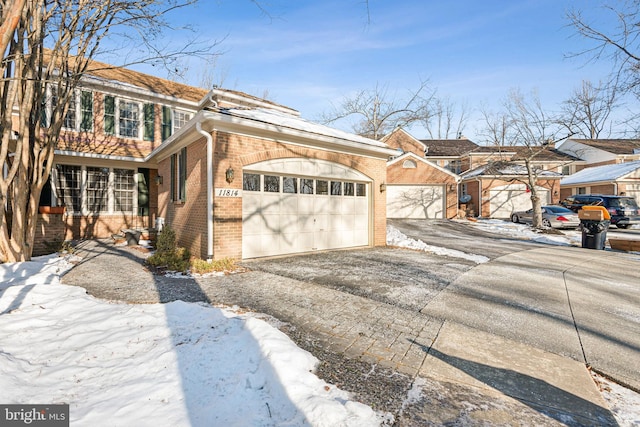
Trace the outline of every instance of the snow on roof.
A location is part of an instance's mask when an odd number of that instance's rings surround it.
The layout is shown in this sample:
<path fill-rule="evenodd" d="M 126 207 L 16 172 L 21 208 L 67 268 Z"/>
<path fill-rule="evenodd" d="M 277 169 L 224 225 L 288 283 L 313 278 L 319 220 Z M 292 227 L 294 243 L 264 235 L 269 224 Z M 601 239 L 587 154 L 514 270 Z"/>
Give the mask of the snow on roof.
<path fill-rule="evenodd" d="M 524 165 L 507 162 L 496 162 L 480 166 L 472 170 L 462 173 L 461 177 L 466 178 L 478 176 L 527 176 L 527 170 Z M 536 171 L 536 176 L 549 177 L 558 177 L 563 175 L 553 171 L 545 170 Z"/>
<path fill-rule="evenodd" d="M 630 162 L 600 166 L 586 168 L 561 180 L 561 185 L 569 185 L 586 183 L 599 182 L 613 181 L 640 168 L 640 161 L 633 161 L 635 162 Z"/>
<path fill-rule="evenodd" d="M 331 137 L 364 144 L 384 148 L 388 148 L 388 146 L 382 142 L 367 138 L 354 134 L 336 129 L 320 124 L 308 121 L 297 116 L 274 110 L 260 108 L 252 109 L 234 108 L 232 109 L 221 109 L 219 112 L 221 113 L 278 126 L 319 135 Z"/>

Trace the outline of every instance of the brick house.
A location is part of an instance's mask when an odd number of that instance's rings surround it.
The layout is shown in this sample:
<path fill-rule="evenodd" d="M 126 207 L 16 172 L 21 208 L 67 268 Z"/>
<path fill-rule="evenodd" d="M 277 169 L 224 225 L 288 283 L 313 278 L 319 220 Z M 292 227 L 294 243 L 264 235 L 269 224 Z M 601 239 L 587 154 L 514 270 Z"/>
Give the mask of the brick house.
<path fill-rule="evenodd" d="M 383 140 L 390 146 L 397 149 L 397 154 L 409 153 L 422 159 L 430 166 L 433 173 L 424 175 L 423 183 L 434 186 L 440 184 L 444 190 L 442 204 L 447 204 L 447 218 L 453 218 L 459 207 L 468 214 L 482 217 L 507 218 L 515 211 L 530 209 L 530 193 L 526 181 L 526 170 L 523 165 L 527 147 L 502 147 L 480 146 L 464 137 L 452 140 L 418 140 L 402 129 L 397 129 Z M 535 167 L 543 171 L 539 175 L 537 190 L 542 197 L 544 203 L 558 203 L 560 199 L 560 179 L 568 166 L 581 161 L 575 157 L 559 151 L 553 146 L 547 146 L 533 161 Z M 388 187 L 406 182 L 406 177 L 396 173 L 388 175 Z M 455 186 L 450 185 L 451 178 L 435 173 L 436 167 L 453 174 Z M 394 159 L 388 163 L 388 168 L 399 169 L 398 162 Z M 393 197 L 388 196 L 388 203 L 396 203 Z"/>
<path fill-rule="evenodd" d="M 640 203 L 640 185 L 637 181 L 637 172 L 630 172 L 630 167 L 622 165 L 626 163 L 637 163 L 640 159 L 640 140 L 636 139 L 575 139 L 569 138 L 558 149 L 565 153 L 580 158 L 580 163 L 570 171 L 577 176 L 571 175 L 561 181 L 561 195 L 563 199 L 574 194 L 619 194 L 624 193 L 634 197 Z M 587 173 L 589 168 L 602 168 Z M 613 165 L 621 165 L 617 167 Z"/>
<path fill-rule="evenodd" d="M 107 65 L 93 62 L 85 74 L 69 111 L 56 153 L 50 182 L 43 192 L 34 253 L 43 252 L 47 241 L 59 239 L 104 238 L 128 228 L 144 229 L 154 227 L 158 218 L 175 229 L 179 244 L 201 258 L 246 258 L 349 247 L 382 245 L 386 244 L 386 206 L 381 186 L 386 180 L 386 160 L 395 152 L 382 143 L 303 120 L 296 110 L 239 92 L 216 88 L 210 91 L 181 84 L 124 69 L 110 69 Z M 63 215 L 51 212 L 62 204 L 66 209 Z"/>

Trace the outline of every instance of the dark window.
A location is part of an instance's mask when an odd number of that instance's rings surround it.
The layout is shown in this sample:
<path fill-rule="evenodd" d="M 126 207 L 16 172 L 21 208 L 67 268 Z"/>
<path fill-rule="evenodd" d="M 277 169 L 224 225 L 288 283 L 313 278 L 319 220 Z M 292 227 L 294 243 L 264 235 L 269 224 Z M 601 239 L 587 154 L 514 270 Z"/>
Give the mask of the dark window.
<path fill-rule="evenodd" d="M 81 106 L 81 112 L 80 131 L 88 132 L 93 130 L 93 96 L 92 92 L 86 91 L 82 91 L 80 100 Z"/>
<path fill-rule="evenodd" d="M 354 183 L 346 182 L 344 184 L 344 195 L 347 196 L 354 196 Z"/>
<path fill-rule="evenodd" d="M 170 107 L 164 106 L 162 108 L 162 125 L 161 123 L 162 131 L 162 139 L 163 141 L 167 139 L 171 136 L 172 132 L 172 111 Z"/>
<path fill-rule="evenodd" d="M 107 168 L 93 167 L 87 167 L 86 200 L 86 206 L 87 210 L 93 213 L 104 212 L 108 211 L 108 193 L 109 169 Z"/>
<path fill-rule="evenodd" d="M 303 194 L 312 194 L 314 193 L 313 188 L 313 179 L 308 179 L 302 178 L 301 180 L 301 184 L 300 193 Z"/>
<path fill-rule="evenodd" d="M 154 104 L 144 104 L 143 109 L 143 113 L 144 127 L 143 136 L 144 140 L 149 141 L 154 141 L 154 121 L 155 115 Z"/>
<path fill-rule="evenodd" d="M 359 183 L 357 184 L 356 185 L 356 196 L 361 197 L 367 196 L 366 195 L 366 185 L 364 184 Z"/>
<path fill-rule="evenodd" d="M 72 93 L 69 98 L 69 100 L 66 114 L 64 118 L 64 122 L 63 127 L 74 130 L 76 129 L 76 109 L 77 105 L 75 97 L 76 93 Z"/>
<path fill-rule="evenodd" d="M 114 209 L 117 211 L 126 212 L 133 212 L 134 190 L 135 190 L 134 183 L 134 170 L 120 169 L 114 169 L 114 199 L 115 205 Z"/>
<path fill-rule="evenodd" d="M 298 179 L 293 177 L 283 177 L 283 193 L 294 194 L 295 194 L 299 191 L 297 191 L 298 185 Z"/>
<path fill-rule="evenodd" d="M 58 205 L 66 205 L 67 211 L 74 212 L 81 212 L 81 166 L 59 165 L 56 167 L 57 179 L 56 195 L 58 198 Z"/>
<path fill-rule="evenodd" d="M 334 196 L 338 196 L 342 195 L 342 182 L 332 181 L 331 182 L 331 195 Z"/>
<path fill-rule="evenodd" d="M 106 95 L 104 98 L 104 130 L 105 134 L 110 135 L 115 135 L 115 97 Z"/>
<path fill-rule="evenodd" d="M 243 173 L 243 190 L 248 191 L 260 191 L 260 174 Z"/>
<path fill-rule="evenodd" d="M 171 186 L 172 200 L 183 202 L 186 200 L 186 181 L 187 173 L 186 169 L 187 165 L 187 150 L 185 146 L 179 153 L 174 154 L 171 158 Z"/>
<path fill-rule="evenodd" d="M 316 180 L 316 194 L 319 195 L 328 195 L 328 181 L 320 180 Z"/>
<path fill-rule="evenodd" d="M 281 190 L 279 189 L 280 183 L 280 178 L 279 176 L 275 176 L 265 175 L 264 178 L 264 191 L 267 192 L 278 192 Z"/>

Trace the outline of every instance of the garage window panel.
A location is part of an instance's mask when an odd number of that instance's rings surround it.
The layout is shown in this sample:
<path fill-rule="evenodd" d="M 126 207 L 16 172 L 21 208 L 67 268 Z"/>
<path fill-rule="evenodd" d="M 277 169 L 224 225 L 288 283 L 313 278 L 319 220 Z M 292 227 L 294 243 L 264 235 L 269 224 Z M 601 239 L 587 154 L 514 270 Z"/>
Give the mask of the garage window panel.
<path fill-rule="evenodd" d="M 260 191 L 260 174 L 243 173 L 243 191 Z"/>
<path fill-rule="evenodd" d="M 319 195 L 328 195 L 328 181 L 322 180 L 316 180 L 316 194 Z"/>
<path fill-rule="evenodd" d="M 300 184 L 300 194 L 314 194 L 314 188 L 313 184 L 314 180 L 312 179 L 302 178 Z"/>
<path fill-rule="evenodd" d="M 280 191 L 280 176 L 264 175 L 264 192 L 279 193 Z"/>
<path fill-rule="evenodd" d="M 298 179 L 293 177 L 283 177 L 283 193 L 292 194 L 297 194 L 298 186 Z"/>
<path fill-rule="evenodd" d="M 354 196 L 354 183 L 349 182 L 345 182 L 344 185 L 344 195 L 347 196 Z"/>
<path fill-rule="evenodd" d="M 331 181 L 331 195 L 334 196 L 341 196 L 342 194 L 342 182 L 338 181 Z"/>
<path fill-rule="evenodd" d="M 359 197 L 366 197 L 366 184 L 365 184 L 360 183 L 356 184 L 356 196 Z"/>

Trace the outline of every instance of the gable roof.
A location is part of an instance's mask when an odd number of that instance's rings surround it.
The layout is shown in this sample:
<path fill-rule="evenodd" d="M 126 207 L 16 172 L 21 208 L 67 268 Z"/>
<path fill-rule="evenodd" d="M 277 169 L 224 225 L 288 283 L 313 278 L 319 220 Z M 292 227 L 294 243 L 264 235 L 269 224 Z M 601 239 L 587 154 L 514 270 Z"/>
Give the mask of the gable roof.
<path fill-rule="evenodd" d="M 456 181 L 459 181 L 460 177 L 455 173 L 432 162 L 411 152 L 407 152 L 399 156 L 393 158 L 387 162 L 387 167 L 391 166 L 401 161 L 407 160 L 409 157 L 413 160 L 421 162 L 440 171 L 444 173 L 452 176 L 456 178 Z"/>
<path fill-rule="evenodd" d="M 633 161 L 635 162 L 630 162 L 591 167 L 582 170 L 561 180 L 561 185 L 570 185 L 600 182 L 611 182 L 623 177 L 628 174 L 640 169 L 640 161 Z"/>
<path fill-rule="evenodd" d="M 640 154 L 640 139 L 578 139 L 570 138 L 571 141 L 585 145 L 618 155 L 623 155 Z"/>
<path fill-rule="evenodd" d="M 425 146 L 425 155 L 429 157 L 433 156 L 435 157 L 440 156 L 444 157 L 455 156 L 461 156 L 477 149 L 480 146 L 465 138 L 455 139 L 444 140 L 440 139 L 434 140 L 424 139 L 419 141 Z"/>
<path fill-rule="evenodd" d="M 296 115 L 266 108 L 222 108 L 214 107 L 206 110 L 202 110 L 175 134 L 165 141 L 150 154 L 148 158 L 158 156 L 163 157 L 204 136 L 196 130 L 198 123 L 209 133 L 215 130 L 233 133 L 237 132 L 258 138 L 268 138 L 278 141 L 310 144 L 323 149 L 358 153 L 380 157 L 388 157 L 397 153 L 382 142 L 371 139 L 306 120 Z"/>

